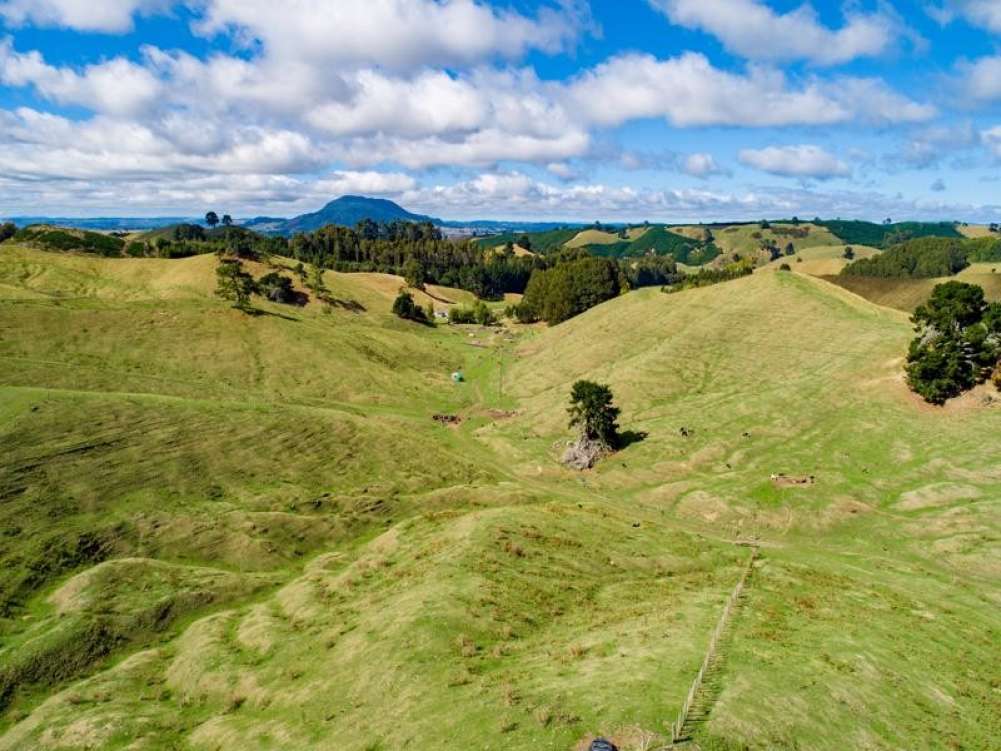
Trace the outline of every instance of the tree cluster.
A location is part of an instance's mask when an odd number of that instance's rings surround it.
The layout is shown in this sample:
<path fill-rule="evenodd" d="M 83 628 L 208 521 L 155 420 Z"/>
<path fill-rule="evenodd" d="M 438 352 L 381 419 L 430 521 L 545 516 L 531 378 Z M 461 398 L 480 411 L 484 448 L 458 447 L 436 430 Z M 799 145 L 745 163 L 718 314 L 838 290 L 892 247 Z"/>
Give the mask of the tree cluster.
<path fill-rule="evenodd" d="M 234 303 L 234 307 L 246 312 L 250 310 L 250 303 L 253 295 L 258 295 L 273 302 L 284 304 L 301 304 L 305 300 L 295 290 L 291 279 L 277 272 L 270 272 L 255 280 L 253 276 L 246 271 L 240 258 L 221 258 L 216 269 L 217 285 L 215 295 Z"/>
<path fill-rule="evenodd" d="M 533 272 L 521 303 L 512 309 L 516 318 L 522 322 L 544 321 L 551 325 L 555 325 L 619 295 L 625 287 L 625 281 L 618 265 L 614 260 L 594 257 L 585 257 L 558 264 L 548 269 L 538 269 Z"/>
<path fill-rule="evenodd" d="M 496 324 L 496 317 L 490 309 L 484 302 L 479 300 L 470 307 L 460 306 L 453 306 L 449 311 L 449 322 L 455 324 L 477 324 L 483 326 L 488 326 Z"/>
<path fill-rule="evenodd" d="M 672 283 L 663 287 L 662 292 L 673 293 L 688 289 L 704 287 L 741 278 L 753 274 L 754 265 L 750 258 L 736 261 L 721 268 L 714 268 L 700 269 L 695 273 L 679 275 L 678 279 Z"/>
<path fill-rule="evenodd" d="M 963 242 L 959 239 L 926 237 L 908 241 L 870 258 L 857 260 L 845 267 L 842 273 L 846 275 L 887 278 L 909 278 L 913 277 L 928 278 L 950 276 L 965 268 L 968 264 Z"/>
<path fill-rule="evenodd" d="M 1001 364 L 1001 303 L 986 303 L 983 288 L 955 280 L 936 286 L 929 300 L 917 309 L 912 319 L 918 336 L 910 344 L 906 369 L 909 387 L 930 403 L 940 404 L 986 380 Z"/>
<path fill-rule="evenodd" d="M 484 299 L 499 299 L 508 292 L 523 293 L 534 268 L 546 265 L 544 260 L 534 256 L 516 257 L 513 252 L 491 253 L 471 241 L 454 241 L 443 237 L 440 230 L 430 223 L 394 222 L 382 225 L 365 220 L 354 229 L 331 225 L 311 233 L 295 235 L 289 242 L 287 253 L 297 260 L 344 272 L 376 272 L 403 275 L 411 286 L 419 288 L 428 283 L 465 289 Z"/>

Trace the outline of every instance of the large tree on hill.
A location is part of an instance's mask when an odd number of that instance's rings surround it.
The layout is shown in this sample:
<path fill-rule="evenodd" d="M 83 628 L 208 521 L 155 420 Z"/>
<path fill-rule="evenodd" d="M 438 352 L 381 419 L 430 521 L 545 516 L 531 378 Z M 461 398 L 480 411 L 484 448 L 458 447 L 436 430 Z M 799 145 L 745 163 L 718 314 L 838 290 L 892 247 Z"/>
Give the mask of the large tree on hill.
<path fill-rule="evenodd" d="M 216 269 L 217 281 L 216 294 L 221 298 L 232 301 L 235 307 L 245 311 L 249 309 L 250 296 L 258 290 L 256 284 L 252 276 L 245 271 L 239 259 L 221 259 Z"/>
<path fill-rule="evenodd" d="M 986 304 L 983 290 L 978 286 L 956 281 L 951 281 L 936 286 L 928 301 L 917 308 L 912 319 L 918 336 L 910 344 L 906 369 L 908 385 L 928 402 L 941 404 L 987 379 L 1001 360 L 1001 303 Z"/>
<path fill-rule="evenodd" d="M 216 212 L 210 210 L 205 216 L 205 220 L 206 224 L 208 224 L 210 228 L 215 228 L 219 223 L 219 218 Z"/>
<path fill-rule="evenodd" d="M 570 419 L 570 427 L 579 429 L 581 439 L 596 442 L 609 449 L 613 448 L 618 444 L 619 438 L 617 419 L 621 411 L 614 405 L 612 391 L 608 386 L 585 380 L 579 380 L 572 387 L 568 412 Z"/>
<path fill-rule="evenodd" d="M 222 221 L 223 226 L 228 227 L 233 225 L 233 220 L 230 214 L 225 214 L 222 218 L 221 223 Z"/>

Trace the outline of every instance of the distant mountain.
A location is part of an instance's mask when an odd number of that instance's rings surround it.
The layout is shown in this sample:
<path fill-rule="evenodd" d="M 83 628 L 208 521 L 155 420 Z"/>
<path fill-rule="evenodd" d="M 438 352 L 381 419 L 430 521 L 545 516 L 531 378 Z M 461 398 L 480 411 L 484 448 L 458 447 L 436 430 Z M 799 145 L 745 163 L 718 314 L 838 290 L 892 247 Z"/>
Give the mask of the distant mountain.
<path fill-rule="evenodd" d="M 313 231 L 331 224 L 349 227 L 353 227 L 359 222 L 366 219 L 379 223 L 386 223 L 394 221 L 425 222 L 441 224 L 440 220 L 428 216 L 411 213 L 392 201 L 358 196 L 343 196 L 329 203 L 317 212 L 302 215 L 289 220 L 271 230 L 281 234 L 288 234 Z"/>

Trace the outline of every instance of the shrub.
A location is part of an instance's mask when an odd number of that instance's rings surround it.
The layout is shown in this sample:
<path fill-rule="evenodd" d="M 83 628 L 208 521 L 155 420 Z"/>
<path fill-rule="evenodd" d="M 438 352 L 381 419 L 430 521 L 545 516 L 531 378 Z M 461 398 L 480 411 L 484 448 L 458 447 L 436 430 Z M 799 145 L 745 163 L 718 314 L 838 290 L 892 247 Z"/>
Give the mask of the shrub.
<path fill-rule="evenodd" d="M 285 304 L 290 304 L 296 301 L 296 294 L 291 279 L 276 272 L 271 272 L 261 277 L 257 282 L 257 288 L 260 294 L 273 302 Z"/>
<path fill-rule="evenodd" d="M 17 228 L 15 224 L 11 222 L 7 222 L 0 225 L 0 243 L 1 243 L 11 238 L 16 234 Z"/>
<path fill-rule="evenodd" d="M 780 272 L 781 271 L 791 271 L 791 266 L 787 263 L 782 263 L 779 267 Z"/>

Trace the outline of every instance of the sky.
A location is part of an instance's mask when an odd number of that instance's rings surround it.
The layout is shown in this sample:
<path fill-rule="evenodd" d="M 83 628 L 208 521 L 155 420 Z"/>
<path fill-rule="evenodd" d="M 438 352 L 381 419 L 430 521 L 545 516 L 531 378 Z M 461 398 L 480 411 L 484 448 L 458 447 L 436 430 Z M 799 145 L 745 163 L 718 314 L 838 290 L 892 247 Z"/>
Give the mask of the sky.
<path fill-rule="evenodd" d="M 346 193 L 385 197 L 416 211 L 448 219 L 693 222 L 791 217 L 1001 221 L 1001 0 L 854 0 L 806 3 L 771 0 L 19 0 L 0 0 L 0 216 L 196 216 L 210 209 L 240 217 L 297 215 Z"/>

